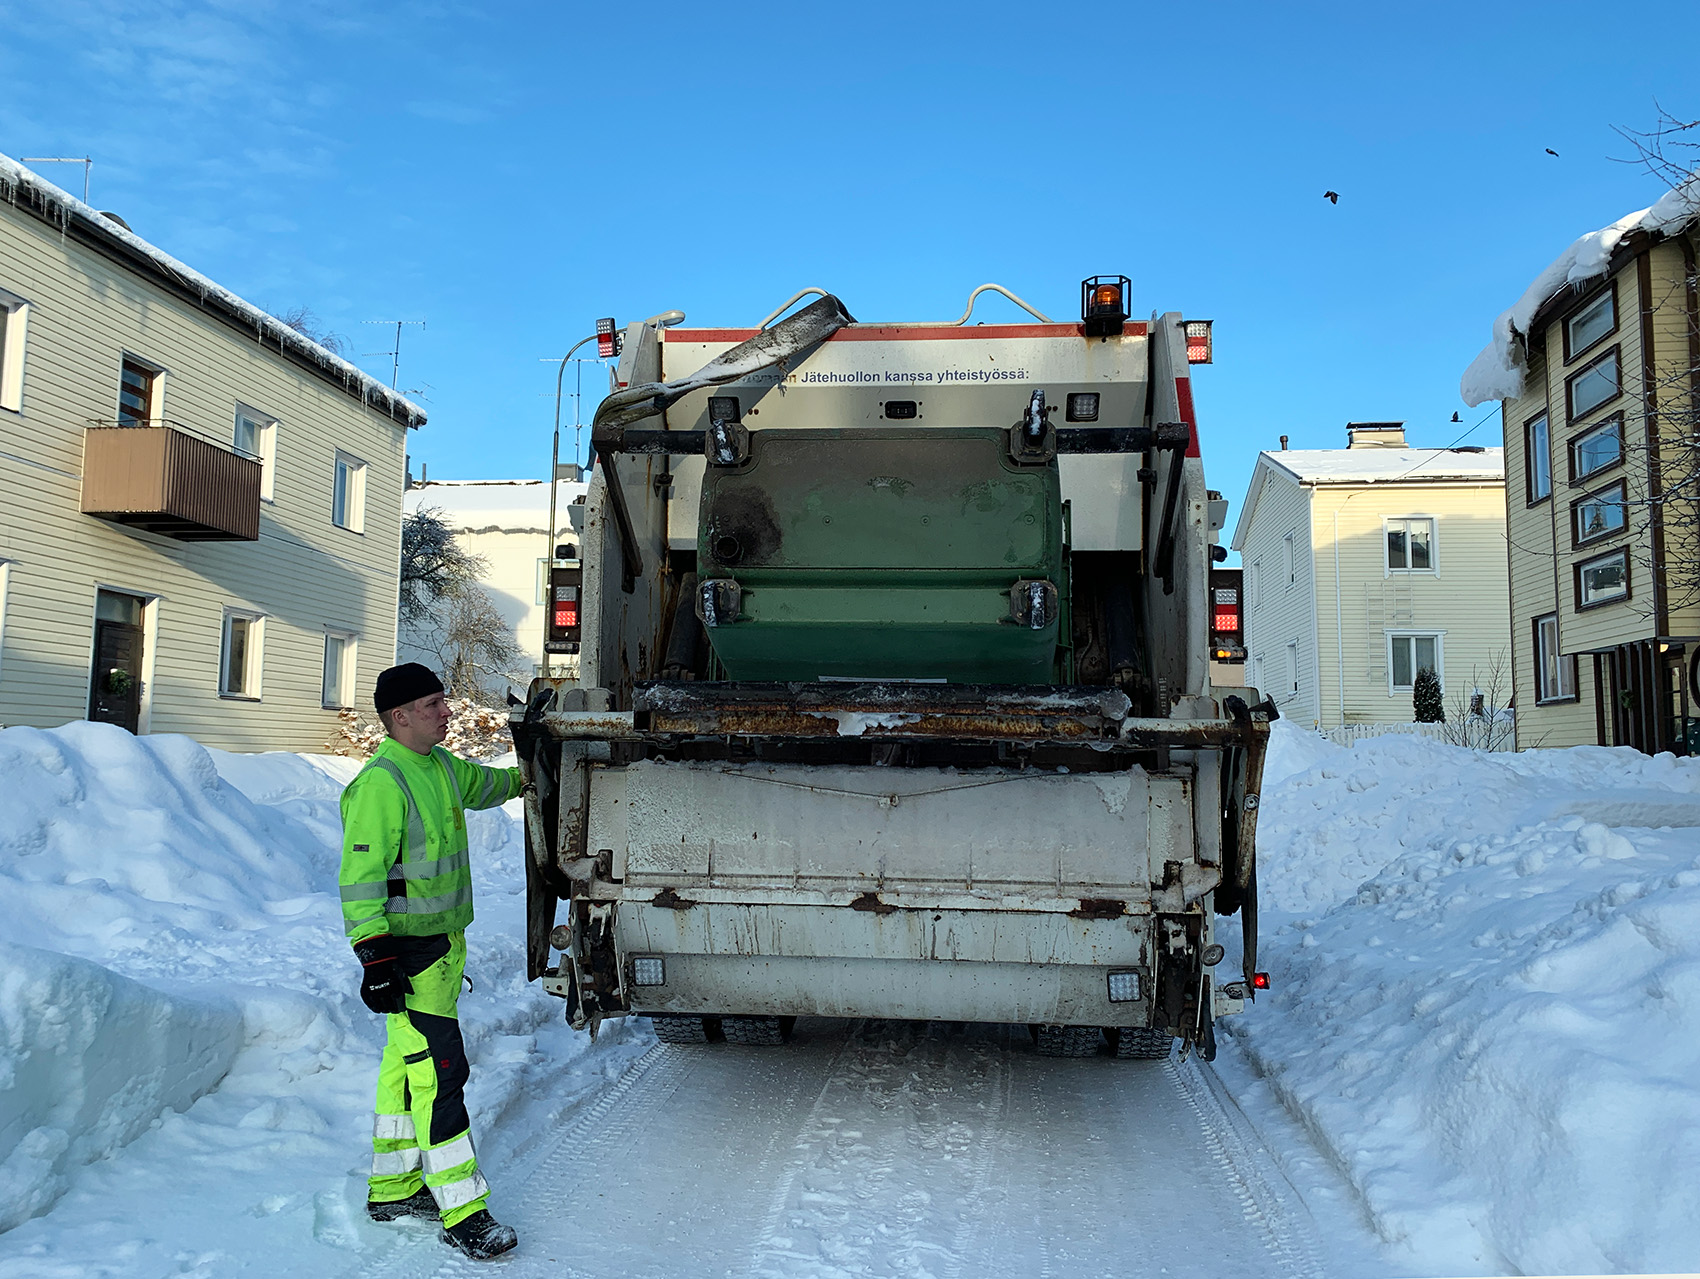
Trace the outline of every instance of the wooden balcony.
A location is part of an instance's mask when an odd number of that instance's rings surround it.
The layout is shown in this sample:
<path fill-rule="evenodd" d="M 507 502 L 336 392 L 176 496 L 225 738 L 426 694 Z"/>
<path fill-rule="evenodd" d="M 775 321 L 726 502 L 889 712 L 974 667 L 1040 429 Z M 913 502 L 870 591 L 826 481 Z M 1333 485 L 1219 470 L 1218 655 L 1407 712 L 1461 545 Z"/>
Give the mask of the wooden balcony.
<path fill-rule="evenodd" d="M 186 541 L 258 540 L 262 471 L 261 462 L 201 436 L 176 423 L 158 420 L 132 426 L 98 422 L 86 429 L 81 510 L 90 515 Z"/>

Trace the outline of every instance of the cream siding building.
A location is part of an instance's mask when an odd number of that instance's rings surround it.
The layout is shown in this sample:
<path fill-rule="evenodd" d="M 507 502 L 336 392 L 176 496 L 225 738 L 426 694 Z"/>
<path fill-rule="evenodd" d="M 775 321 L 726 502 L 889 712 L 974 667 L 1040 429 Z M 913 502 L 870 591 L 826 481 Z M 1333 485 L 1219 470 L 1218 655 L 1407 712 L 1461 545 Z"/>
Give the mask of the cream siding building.
<path fill-rule="evenodd" d="M 1232 538 L 1245 569 L 1245 633 L 1249 679 L 1293 720 L 1325 728 L 1349 724 L 1411 721 L 1414 671 L 1434 664 L 1449 708 L 1478 689 L 1490 692 L 1493 668 L 1508 666 L 1502 460 L 1498 449 L 1407 449 L 1399 423 L 1352 424 L 1351 448 L 1336 450 L 1288 450 L 1261 453 Z"/>
<path fill-rule="evenodd" d="M 1580 240 L 1526 295 L 1519 312 L 1506 313 L 1509 342 L 1483 352 L 1464 380 L 1466 401 L 1500 400 L 1506 453 L 1512 644 L 1518 693 L 1519 746 L 1628 745 L 1647 751 L 1700 749 L 1694 694 L 1700 653 L 1700 599 L 1696 598 L 1695 432 L 1700 420 L 1700 318 L 1696 198 L 1659 217 L 1660 205 Z M 1663 505 L 1672 492 L 1687 494 L 1680 508 Z M 1592 270 L 1574 264 L 1584 244 Z"/>
<path fill-rule="evenodd" d="M 336 731 L 336 706 L 367 701 L 377 672 L 393 660 L 406 432 L 425 420 L 417 408 L 347 364 L 4 157 L 0 157 L 0 697 L 0 724 L 46 726 L 93 717 L 145 732 L 179 732 L 227 750 L 321 750 Z"/>

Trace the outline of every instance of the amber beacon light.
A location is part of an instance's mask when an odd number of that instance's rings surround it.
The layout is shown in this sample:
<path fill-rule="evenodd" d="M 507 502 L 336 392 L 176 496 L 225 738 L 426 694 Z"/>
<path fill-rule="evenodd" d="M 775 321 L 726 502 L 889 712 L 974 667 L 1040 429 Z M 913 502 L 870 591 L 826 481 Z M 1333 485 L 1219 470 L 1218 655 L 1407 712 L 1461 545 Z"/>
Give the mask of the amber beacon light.
<path fill-rule="evenodd" d="M 1082 281 L 1082 320 L 1085 335 L 1089 337 L 1120 336 L 1128 316 L 1127 299 L 1131 284 L 1126 276 L 1095 276 Z"/>

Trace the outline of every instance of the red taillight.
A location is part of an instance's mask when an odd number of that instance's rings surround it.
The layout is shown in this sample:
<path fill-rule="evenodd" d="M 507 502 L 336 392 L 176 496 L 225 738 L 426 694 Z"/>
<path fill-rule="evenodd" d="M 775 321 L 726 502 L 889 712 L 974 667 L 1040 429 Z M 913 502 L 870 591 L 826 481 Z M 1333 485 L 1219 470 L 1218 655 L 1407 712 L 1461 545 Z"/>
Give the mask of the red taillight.
<path fill-rule="evenodd" d="M 568 629 L 578 626 L 578 605 L 576 600 L 558 600 L 555 605 L 554 614 L 554 626 L 558 629 Z"/>
<path fill-rule="evenodd" d="M 1223 609 L 1218 608 L 1214 616 L 1214 629 L 1218 631 L 1232 631 L 1237 632 L 1239 628 L 1239 616 L 1237 608 Z"/>
<path fill-rule="evenodd" d="M 596 328 L 598 351 L 600 358 L 611 358 L 619 354 L 615 320 L 612 316 L 596 320 Z"/>
<path fill-rule="evenodd" d="M 1268 972 L 1257 972 L 1253 974 L 1252 985 L 1254 989 L 1263 990 L 1268 990 L 1270 987 L 1270 980 Z"/>
<path fill-rule="evenodd" d="M 1213 362 L 1212 321 L 1186 321 L 1184 328 L 1188 364 L 1207 364 Z"/>

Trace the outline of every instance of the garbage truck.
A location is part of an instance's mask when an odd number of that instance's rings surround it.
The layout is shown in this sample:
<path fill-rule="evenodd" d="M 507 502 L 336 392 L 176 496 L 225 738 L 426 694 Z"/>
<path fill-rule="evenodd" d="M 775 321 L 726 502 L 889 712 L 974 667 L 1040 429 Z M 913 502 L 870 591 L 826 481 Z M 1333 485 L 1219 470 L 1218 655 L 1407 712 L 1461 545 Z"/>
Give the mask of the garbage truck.
<path fill-rule="evenodd" d="M 577 679 L 538 678 L 510 722 L 527 789 L 527 967 L 581 1028 L 626 1015 L 649 1016 L 663 1042 L 783 1043 L 801 1015 L 1027 1025 L 1041 1054 L 1164 1058 L 1175 1048 L 1214 1056 L 1214 1019 L 1240 1011 L 1267 981 L 1257 970 L 1255 830 L 1272 704 L 1250 689 L 1210 685 L 1209 576 L 1226 505 L 1205 486 L 1190 371 L 1212 359 L 1212 326 L 1171 313 L 1132 319 L 1126 276 L 1095 276 L 1082 282 L 1080 318 L 1058 323 L 997 285 L 980 286 L 959 321 L 863 323 L 824 289 L 805 290 L 754 328 L 685 328 L 677 311 L 605 334 L 619 361 L 591 429 L 594 458 L 572 591 Z M 976 298 L 990 289 L 1031 314 L 1032 322 L 969 324 Z M 1240 916 L 1240 972 L 1220 971 L 1219 917 Z"/>

